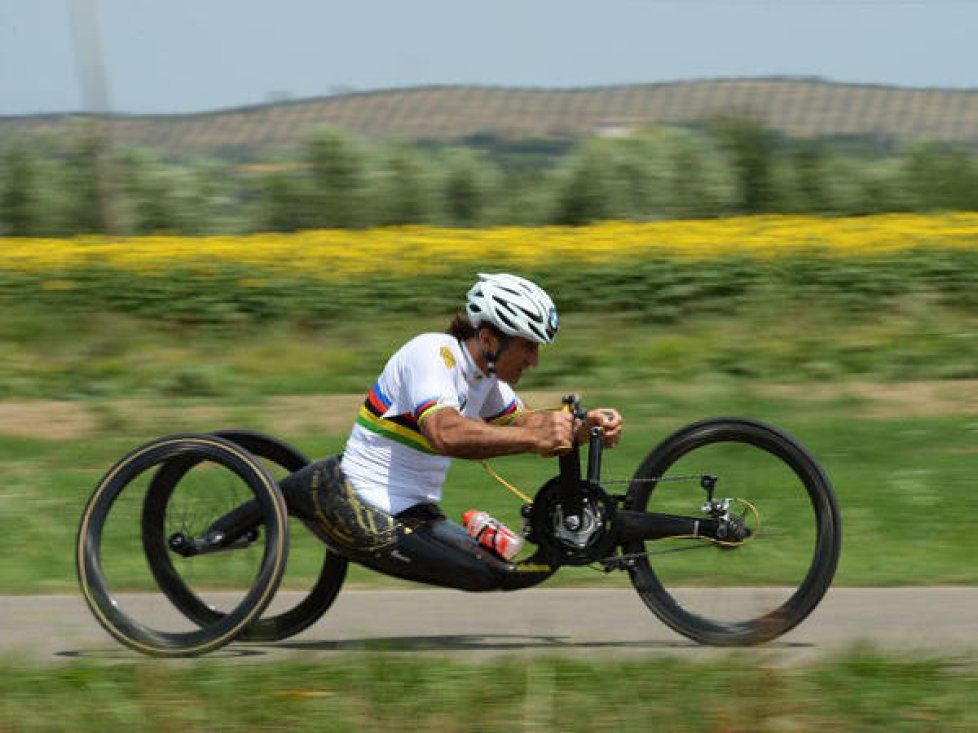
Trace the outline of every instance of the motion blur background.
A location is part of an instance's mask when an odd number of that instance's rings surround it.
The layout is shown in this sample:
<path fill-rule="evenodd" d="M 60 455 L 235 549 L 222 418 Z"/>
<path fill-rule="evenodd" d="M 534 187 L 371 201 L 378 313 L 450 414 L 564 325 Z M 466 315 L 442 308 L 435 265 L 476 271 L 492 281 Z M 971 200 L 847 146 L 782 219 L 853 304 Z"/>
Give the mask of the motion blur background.
<path fill-rule="evenodd" d="M 523 383 L 531 406 L 548 406 L 569 390 L 620 407 L 629 426 L 620 450 L 605 458 L 607 472 L 626 476 L 662 437 L 690 420 L 724 412 L 770 420 L 797 436 L 823 462 L 839 493 L 846 533 L 837 585 L 976 585 L 978 542 L 959 515 L 972 502 L 978 398 L 978 75 L 973 51 L 978 4 L 961 0 L 604 0 L 501 0 L 495 3 L 270 0 L 17 0 L 0 4 L 0 557 L 0 593 L 77 593 L 70 547 L 83 505 L 101 475 L 120 455 L 158 434 L 243 427 L 274 433 L 315 457 L 341 449 L 361 396 L 398 344 L 415 331 L 444 329 L 478 271 L 518 271 L 553 292 L 562 316 L 561 336 Z M 779 686 L 762 670 L 750 685 L 723 678 L 708 701 L 699 683 L 647 690 L 651 700 L 669 701 L 686 687 L 702 695 L 668 729 L 702 718 L 706 729 L 731 729 L 746 688 L 763 699 L 751 730 L 791 709 L 798 726 L 974 725 L 963 686 L 934 711 L 919 668 L 843 662 L 825 677 L 850 684 Z M 173 721 L 190 711 L 153 703 L 176 679 L 140 668 L 134 690 L 96 666 L 58 678 L 12 668 L 0 672 L 0 727 L 58 729 L 61 699 L 91 728 Z M 423 730 L 468 729 L 452 710 L 481 695 L 477 676 L 430 666 L 423 693 L 403 694 L 412 681 L 352 662 L 346 670 L 365 691 L 352 708 L 317 704 L 355 729 L 416 719 Z M 572 668 L 551 691 L 539 728 L 586 729 L 630 713 L 629 702 L 594 698 Z M 476 467 L 456 461 L 444 505 L 453 515 L 474 504 L 517 526 L 519 510 Z M 233 728 L 306 717 L 277 698 L 243 706 L 239 678 L 224 678 L 241 720 L 218 698 L 208 710 Z M 530 492 L 547 477 L 537 459 L 504 462 L 506 473 Z M 289 572 L 312 572 L 322 549 L 296 541 Z M 570 716 L 559 712 L 573 696 L 593 706 Z M 101 698 L 76 693 L 98 684 L 121 692 Z M 556 583 L 616 582 L 562 573 Z M 393 582 L 354 570 L 353 584 Z M 426 693 L 442 707 L 411 708 Z M 539 670 L 527 668 L 524 681 L 539 685 Z M 30 691 L 43 678 L 47 698 Z"/>
<path fill-rule="evenodd" d="M 211 396 L 360 390 L 390 345 L 342 332 L 362 318 L 419 317 L 438 323 L 454 310 L 475 272 L 492 267 L 518 270 L 555 290 L 562 315 L 586 314 L 576 332 L 622 328 L 616 351 L 591 348 L 568 333 L 530 387 L 587 382 L 621 387 L 644 377 L 730 376 L 785 381 L 848 378 L 896 380 L 974 377 L 978 342 L 970 322 L 975 301 L 978 105 L 969 42 L 978 7 L 970 2 L 657 1 L 497 3 L 490 9 L 430 0 L 410 5 L 370 1 L 340 11 L 311 1 L 175 3 L 41 0 L 0 9 L 0 234 L 0 283 L 8 330 L 0 393 L 9 398 L 160 395 Z M 211 340 L 247 331 L 251 355 L 212 344 Z M 153 346 L 137 346 L 131 331 L 158 334 Z"/>
<path fill-rule="evenodd" d="M 851 0 L 756 2 L 735 0 L 574 2 L 495 3 L 491 9 L 430 0 L 408 5 L 371 1 L 338 10 L 311 1 L 167 3 L 79 0 L 8 3 L 0 12 L 0 149 L 3 155 L 0 231 L 13 236 L 58 236 L 93 232 L 215 234 L 411 224 L 454 226 L 577 224 L 608 218 L 641 220 L 777 212 L 837 215 L 974 209 L 978 106 L 969 36 L 978 19 L 975 3 Z"/>

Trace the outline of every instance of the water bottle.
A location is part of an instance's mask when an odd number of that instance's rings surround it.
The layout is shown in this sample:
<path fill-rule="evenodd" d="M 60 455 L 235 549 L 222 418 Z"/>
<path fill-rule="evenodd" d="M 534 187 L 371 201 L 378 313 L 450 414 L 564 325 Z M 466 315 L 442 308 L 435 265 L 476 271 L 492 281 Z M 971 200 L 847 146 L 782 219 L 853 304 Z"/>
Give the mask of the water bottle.
<path fill-rule="evenodd" d="M 470 509 L 462 514 L 463 525 L 468 533 L 472 537 L 484 547 L 492 551 L 509 562 L 522 550 L 523 538 L 518 535 L 487 513 L 474 509 Z"/>

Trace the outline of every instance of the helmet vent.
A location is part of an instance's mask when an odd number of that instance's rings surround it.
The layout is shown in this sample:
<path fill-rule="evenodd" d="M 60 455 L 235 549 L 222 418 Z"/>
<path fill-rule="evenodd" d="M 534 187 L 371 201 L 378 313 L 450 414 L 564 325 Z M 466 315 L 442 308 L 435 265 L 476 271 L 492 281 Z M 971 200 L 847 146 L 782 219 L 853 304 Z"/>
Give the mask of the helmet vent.
<path fill-rule="evenodd" d="M 543 318 L 541 314 L 534 312 L 522 307 L 517 306 L 528 318 L 536 323 L 543 323 Z M 538 330 L 533 329 L 535 333 Z"/>
<path fill-rule="evenodd" d="M 497 311 L 496 316 L 500 321 L 511 329 L 517 329 L 517 325 L 508 317 L 501 311 Z"/>

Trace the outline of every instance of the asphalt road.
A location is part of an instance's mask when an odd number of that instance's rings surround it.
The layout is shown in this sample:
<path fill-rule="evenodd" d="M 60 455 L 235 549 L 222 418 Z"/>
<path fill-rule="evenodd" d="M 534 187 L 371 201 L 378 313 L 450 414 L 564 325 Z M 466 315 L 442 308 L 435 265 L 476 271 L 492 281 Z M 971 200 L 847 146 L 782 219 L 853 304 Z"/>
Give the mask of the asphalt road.
<path fill-rule="evenodd" d="M 676 634 L 655 618 L 631 589 L 534 589 L 511 593 L 467 594 L 455 590 L 344 590 L 328 613 L 304 633 L 275 644 L 233 644 L 209 655 L 214 658 L 251 661 L 289 657 L 327 660 L 332 656 L 382 649 L 391 653 L 445 655 L 464 661 L 491 659 L 503 654 L 534 655 L 568 654 L 580 657 L 612 659 L 663 654 L 693 660 L 708 659 L 731 652 L 697 645 Z M 974 660 L 978 659 L 978 588 L 832 589 L 814 613 L 796 629 L 772 643 L 740 652 L 772 664 L 804 663 L 866 642 L 881 650 Z M 73 659 L 112 660 L 140 659 L 140 655 L 116 643 L 95 621 L 80 595 L 0 596 L 0 655 L 7 660 L 56 663 Z M 167 615 L 166 602 L 157 597 L 124 596 L 123 605 L 143 613 Z M 737 603 L 741 591 L 729 590 L 722 603 Z M 290 594 L 282 592 L 275 602 L 289 602 Z"/>

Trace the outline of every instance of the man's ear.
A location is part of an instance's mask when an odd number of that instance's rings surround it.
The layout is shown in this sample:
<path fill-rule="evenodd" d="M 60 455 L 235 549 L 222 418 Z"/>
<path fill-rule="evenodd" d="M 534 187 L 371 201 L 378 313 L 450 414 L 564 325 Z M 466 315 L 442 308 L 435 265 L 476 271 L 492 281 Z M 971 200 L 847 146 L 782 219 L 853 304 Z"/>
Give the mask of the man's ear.
<path fill-rule="evenodd" d="M 492 341 L 492 334 L 487 328 L 479 328 L 477 332 L 477 341 L 484 351 L 491 353 L 494 351 Z"/>

